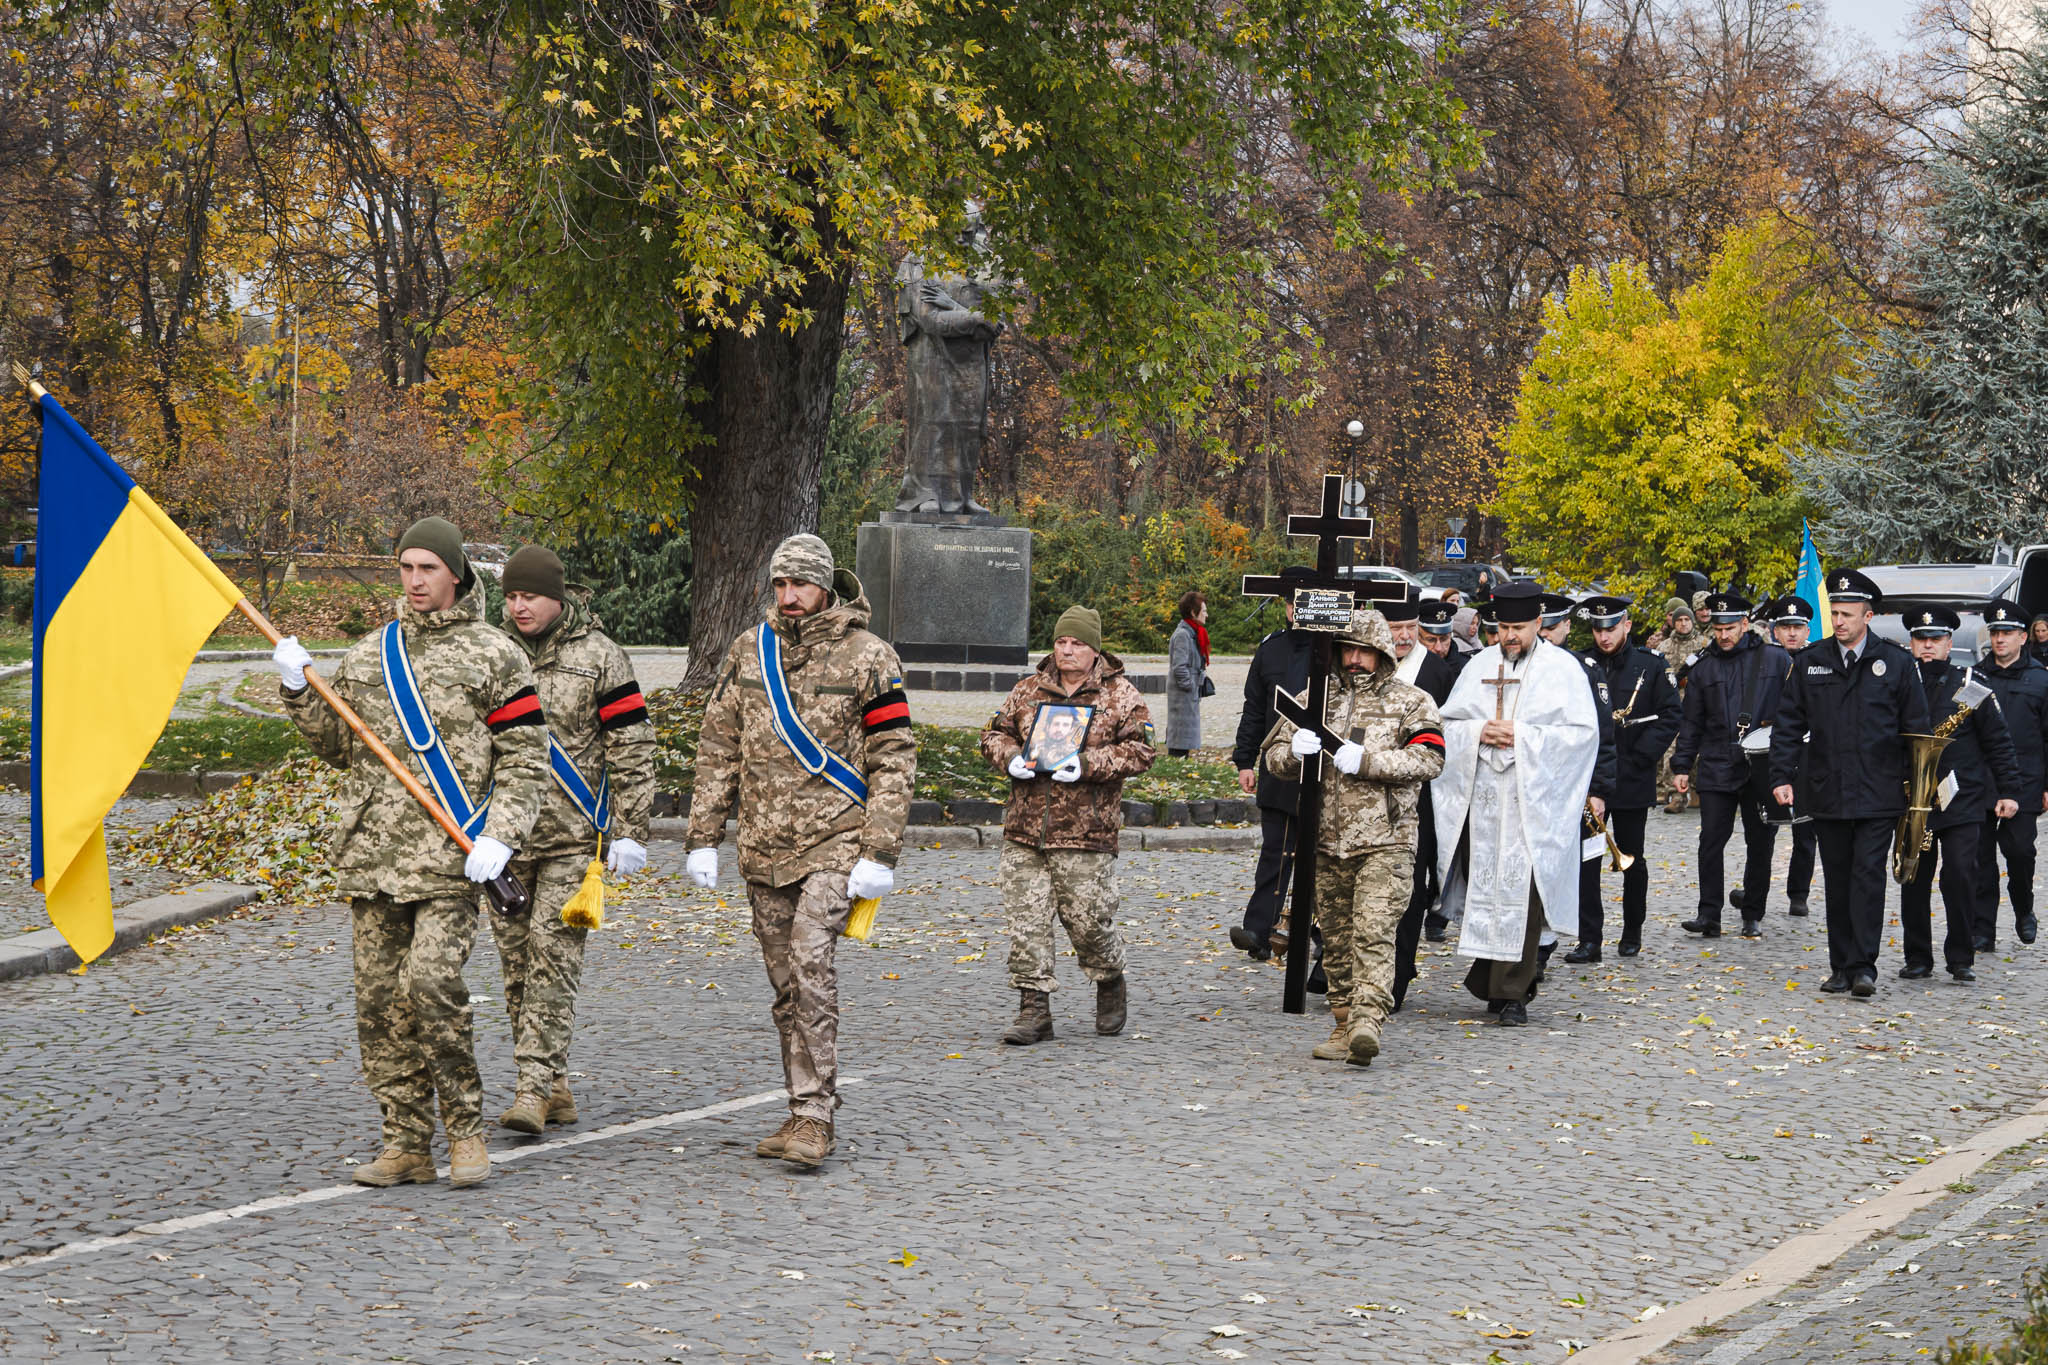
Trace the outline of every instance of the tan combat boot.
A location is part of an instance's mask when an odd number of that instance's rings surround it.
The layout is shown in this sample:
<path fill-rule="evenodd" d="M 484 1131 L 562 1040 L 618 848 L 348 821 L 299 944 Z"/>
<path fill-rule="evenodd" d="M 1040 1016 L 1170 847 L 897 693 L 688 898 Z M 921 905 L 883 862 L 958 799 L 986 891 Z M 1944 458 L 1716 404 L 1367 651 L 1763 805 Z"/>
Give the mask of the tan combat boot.
<path fill-rule="evenodd" d="M 565 1124 L 575 1123 L 579 1116 L 576 1102 L 564 1078 L 559 1076 L 555 1078 L 546 1108 L 546 1121 L 550 1123 Z"/>
<path fill-rule="evenodd" d="M 1350 1022 L 1348 1032 L 1347 1060 L 1353 1064 L 1368 1065 L 1381 1051 L 1380 1020 L 1369 1013 L 1359 1011 Z"/>
<path fill-rule="evenodd" d="M 1349 1056 L 1348 1029 L 1349 1008 L 1342 1006 L 1332 1007 L 1333 1029 L 1329 1037 L 1313 1049 L 1312 1056 L 1322 1060 L 1346 1060 Z"/>
<path fill-rule="evenodd" d="M 357 1167 L 352 1174 L 356 1183 L 372 1186 L 387 1187 L 403 1183 L 434 1183 L 437 1178 L 436 1168 L 430 1156 L 389 1146 L 371 1163 Z"/>
<path fill-rule="evenodd" d="M 791 1126 L 791 1131 L 784 1144 L 782 1155 L 783 1159 L 804 1169 L 815 1169 L 835 1148 L 833 1125 L 828 1121 L 805 1117 L 796 1117 Z"/>
<path fill-rule="evenodd" d="M 755 1156 L 765 1158 L 780 1158 L 784 1156 L 786 1142 L 799 1125 L 799 1119 L 793 1115 L 786 1118 L 776 1131 L 759 1142 L 755 1149 Z"/>
<path fill-rule="evenodd" d="M 489 1174 L 490 1166 L 487 1146 L 483 1137 L 478 1135 L 451 1142 L 451 1184 L 457 1188 L 482 1183 Z"/>
<path fill-rule="evenodd" d="M 547 1102 L 538 1092 L 520 1091 L 516 1095 L 513 1105 L 501 1115 L 499 1121 L 502 1126 L 517 1132 L 536 1135 L 542 1133 L 546 1117 Z"/>
<path fill-rule="evenodd" d="M 1002 1043 L 1014 1045 L 1028 1045 L 1053 1038 L 1053 1026 L 1049 1008 L 1049 997 L 1046 992 L 1023 988 L 1020 992 L 1020 1010 L 1009 1029 L 1002 1035 Z"/>
<path fill-rule="evenodd" d="M 1121 975 L 1113 980 L 1097 983 L 1097 1014 L 1095 1026 L 1098 1035 L 1113 1036 L 1120 1033 L 1125 1026 L 1127 1015 L 1127 990 L 1125 978 Z"/>

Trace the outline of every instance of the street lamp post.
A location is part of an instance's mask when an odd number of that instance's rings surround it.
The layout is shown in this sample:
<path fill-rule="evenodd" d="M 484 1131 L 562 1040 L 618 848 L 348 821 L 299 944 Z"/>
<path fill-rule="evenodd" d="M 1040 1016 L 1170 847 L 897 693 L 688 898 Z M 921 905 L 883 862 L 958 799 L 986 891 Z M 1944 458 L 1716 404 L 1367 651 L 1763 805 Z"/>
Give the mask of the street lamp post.
<path fill-rule="evenodd" d="M 1361 420 L 1354 418 L 1345 424 L 1344 492 L 1346 504 L 1345 515 L 1363 516 L 1365 511 L 1359 485 L 1354 474 L 1360 441 L 1366 429 Z M 1357 540 L 1348 540 L 1345 550 L 1348 565 L 1355 570 L 1357 564 L 1358 544 Z"/>

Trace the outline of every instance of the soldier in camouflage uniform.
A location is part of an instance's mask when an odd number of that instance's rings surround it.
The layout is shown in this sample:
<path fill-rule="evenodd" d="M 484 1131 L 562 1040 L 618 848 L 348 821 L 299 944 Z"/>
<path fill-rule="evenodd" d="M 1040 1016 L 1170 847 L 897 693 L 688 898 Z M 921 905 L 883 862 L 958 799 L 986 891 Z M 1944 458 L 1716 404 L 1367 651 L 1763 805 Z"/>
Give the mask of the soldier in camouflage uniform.
<path fill-rule="evenodd" d="M 1114 927 L 1119 895 L 1115 878 L 1123 782 L 1148 770 L 1156 757 L 1149 711 L 1115 655 L 1103 652 L 1100 619 L 1096 611 L 1075 605 L 1058 618 L 1052 651 L 1032 675 L 1015 685 L 981 736 L 981 752 L 1013 781 L 1005 816 L 1000 876 L 1011 941 L 1008 967 L 1020 997 L 1020 1012 L 1002 1038 L 1008 1044 L 1025 1045 L 1052 1038 L 1049 993 L 1055 988 L 1053 922 L 1056 913 L 1096 993 L 1096 1032 L 1117 1035 L 1127 1019 L 1124 949 Z M 1046 703 L 1093 707 L 1080 751 L 1050 774 L 1041 775 L 1023 756 L 1038 707 Z"/>
<path fill-rule="evenodd" d="M 1672 620 L 1672 629 L 1652 646 L 1661 654 L 1683 693 L 1690 660 L 1710 643 L 1704 632 L 1697 629 L 1695 610 L 1682 599 L 1674 597 L 1666 603 L 1667 616 Z M 1667 813 L 1682 813 L 1693 798 L 1677 791 L 1671 766 L 1672 746 L 1667 746 L 1659 764 L 1657 775 L 1657 798 Z"/>
<path fill-rule="evenodd" d="M 767 624 L 779 649 L 789 702 L 802 728 L 845 763 L 865 789 L 864 802 L 800 762 L 776 731 L 763 667 L 761 631 L 749 630 L 732 643 L 714 686 L 702 727 L 689 829 L 688 873 L 701 888 L 717 884 L 719 843 L 728 813 L 738 819 L 738 858 L 771 986 L 790 1102 L 790 1117 L 755 1149 L 757 1154 L 813 1169 L 834 1149 L 838 1012 L 835 948 L 854 901 L 890 892 L 914 785 L 916 749 L 897 656 L 889 645 L 865 629 L 872 612 L 855 575 L 835 568 L 829 546 L 815 535 L 796 535 L 779 545 L 769 566 L 775 598 Z"/>
<path fill-rule="evenodd" d="M 595 796 L 604 786 L 610 816 L 603 835 L 607 871 L 628 877 L 644 866 L 654 786 L 654 734 L 639 685 L 625 652 L 604 633 L 583 588 L 566 585 L 562 560 L 544 546 L 528 545 L 512 554 L 503 572 L 508 634 L 529 658 L 549 733 Z M 565 1075 L 587 929 L 564 924 L 561 911 L 578 889 L 601 838 L 591 819 L 557 778 L 512 869 L 533 898 L 531 915 L 494 918 L 518 1070 L 514 1103 L 499 1119 L 510 1130 L 539 1135 L 546 1122 L 573 1123 L 578 1115 Z"/>
<path fill-rule="evenodd" d="M 356 1182 L 380 1186 L 436 1180 L 430 1151 L 437 1096 L 450 1147 L 453 1184 L 476 1184 L 489 1174 L 469 995 L 462 973 L 475 939 L 479 884 L 496 878 L 532 829 L 548 781 L 544 731 L 531 671 L 523 653 L 483 620 L 484 594 L 451 523 L 431 517 L 411 527 L 398 544 L 403 590 L 398 617 L 413 675 L 450 761 L 472 797 L 489 800 L 487 818 L 467 858 L 388 770 L 306 683 L 308 657 L 294 637 L 280 642 L 276 654 L 286 708 L 315 754 L 346 771 L 333 859 L 341 891 L 351 899 L 358 1031 L 365 1078 L 383 1113 L 383 1150 L 376 1160 L 353 1171 Z M 387 691 L 380 654 L 380 630 L 351 647 L 332 677 L 334 690 L 393 752 L 410 756 Z"/>
<path fill-rule="evenodd" d="M 1326 775 L 1316 853 L 1316 921 L 1322 935 L 1333 1031 L 1312 1053 L 1316 1058 L 1369 1064 L 1380 1051 L 1380 1029 L 1392 1007 L 1395 933 L 1410 897 L 1419 827 L 1420 787 L 1442 772 L 1445 752 L 1439 712 L 1427 693 L 1397 679 L 1390 629 L 1380 612 L 1360 608 L 1336 643 L 1340 673 L 1333 681 L 1326 700 L 1326 728 L 1344 740 L 1330 760 L 1337 773 Z M 1281 718 L 1263 746 L 1267 770 L 1284 780 L 1300 780 L 1305 755 L 1322 752 L 1321 737 Z"/>

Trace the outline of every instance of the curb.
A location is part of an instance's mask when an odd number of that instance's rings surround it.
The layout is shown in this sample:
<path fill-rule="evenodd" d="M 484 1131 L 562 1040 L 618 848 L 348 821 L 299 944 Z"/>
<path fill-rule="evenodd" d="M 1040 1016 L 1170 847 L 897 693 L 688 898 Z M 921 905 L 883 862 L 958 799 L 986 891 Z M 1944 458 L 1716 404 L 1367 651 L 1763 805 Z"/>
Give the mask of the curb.
<path fill-rule="evenodd" d="M 215 918 L 260 899 L 262 888 L 226 883 L 206 883 L 184 891 L 149 898 L 114 911 L 114 940 L 101 959 L 148 942 L 159 933 Z M 78 966 L 79 958 L 55 928 L 0 940 L 0 981 L 66 971 Z"/>
<path fill-rule="evenodd" d="M 195 662 L 205 663 L 270 661 L 274 656 L 271 650 L 199 650 L 195 656 Z M 331 659 L 345 657 L 347 649 L 328 648 L 309 651 L 314 659 Z"/>
<path fill-rule="evenodd" d="M 1124 829 L 1119 837 L 1119 851 L 1242 851 L 1259 849 L 1261 840 L 1258 828 L 1197 827 Z M 913 825 L 906 828 L 902 839 L 906 848 L 935 849 L 1001 848 L 1004 834 L 1001 825 Z M 687 841 L 688 821 L 671 818 L 656 818 L 650 822 L 650 840 L 681 843 Z M 728 820 L 724 842 L 730 842 L 736 826 Z"/>
<path fill-rule="evenodd" d="M 123 793 L 124 797 L 206 796 L 234 787 L 243 781 L 261 775 L 253 771 L 194 772 L 144 769 L 137 772 Z M 26 762 L 0 762 L 0 787 L 12 787 L 27 793 L 31 787 L 32 767 Z"/>

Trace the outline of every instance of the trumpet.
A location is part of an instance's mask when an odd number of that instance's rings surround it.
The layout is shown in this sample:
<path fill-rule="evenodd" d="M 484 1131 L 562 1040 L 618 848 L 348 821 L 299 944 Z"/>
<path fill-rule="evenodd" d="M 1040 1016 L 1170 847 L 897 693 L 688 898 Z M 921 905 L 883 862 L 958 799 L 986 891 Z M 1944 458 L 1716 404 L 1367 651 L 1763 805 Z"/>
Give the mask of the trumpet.
<path fill-rule="evenodd" d="M 1584 821 L 1602 836 L 1610 855 L 1610 870 L 1623 873 L 1635 864 L 1636 858 L 1620 850 L 1603 818 L 1596 812 L 1589 796 L 1584 811 Z"/>

